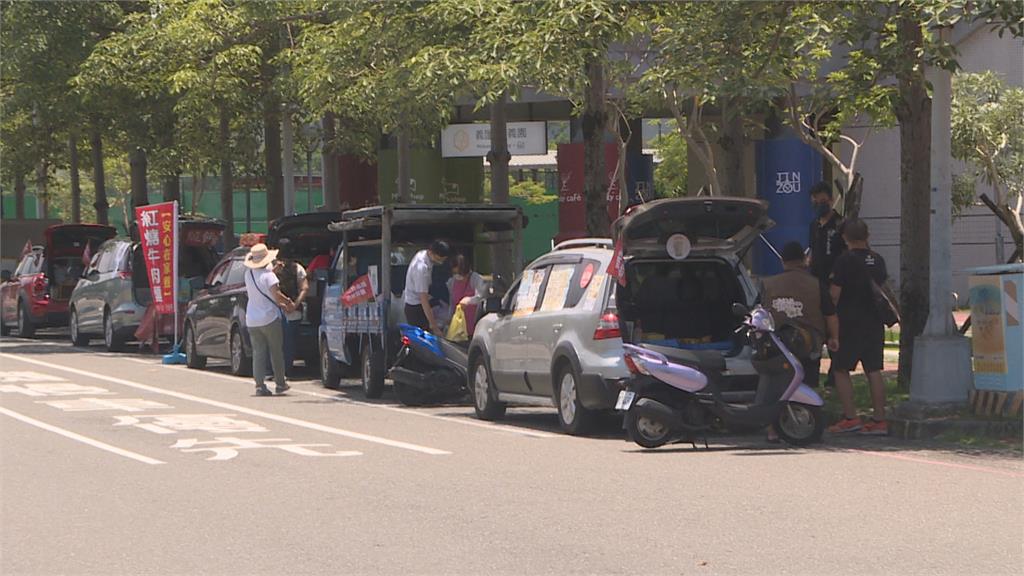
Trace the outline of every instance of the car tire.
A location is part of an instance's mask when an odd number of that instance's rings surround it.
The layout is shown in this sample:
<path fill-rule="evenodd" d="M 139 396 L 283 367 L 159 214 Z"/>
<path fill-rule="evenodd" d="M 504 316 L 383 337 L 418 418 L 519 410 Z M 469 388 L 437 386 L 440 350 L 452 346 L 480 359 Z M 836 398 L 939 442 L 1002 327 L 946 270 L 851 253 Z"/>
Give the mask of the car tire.
<path fill-rule="evenodd" d="M 633 411 L 626 413 L 624 426 L 630 439 L 638 445 L 644 448 L 650 449 L 657 448 L 666 444 L 672 437 L 672 430 L 665 426 L 656 423 L 647 418 L 638 415 Z"/>
<path fill-rule="evenodd" d="M 366 398 L 375 399 L 381 397 L 384 389 L 385 373 L 385 364 L 383 356 L 383 351 L 379 345 L 374 345 L 371 337 L 363 347 L 361 359 L 361 371 L 362 387 Z"/>
<path fill-rule="evenodd" d="M 780 439 L 793 446 L 806 446 L 820 441 L 825 427 L 825 416 L 820 406 L 811 406 L 791 401 L 788 405 L 783 405 L 773 427 Z M 791 410 L 796 417 L 795 422 L 791 414 Z"/>
<path fill-rule="evenodd" d="M 186 362 L 187 366 L 192 369 L 204 369 L 207 364 L 207 357 L 198 354 L 196 346 L 194 331 L 191 324 L 186 324 L 184 331 L 184 338 Z"/>
<path fill-rule="evenodd" d="M 578 384 L 580 379 L 573 366 L 568 362 L 562 362 L 555 373 L 555 381 L 557 385 L 556 393 L 559 422 L 563 430 L 572 435 L 581 435 L 590 431 L 594 426 L 598 416 L 596 412 L 585 408 L 580 401 Z"/>
<path fill-rule="evenodd" d="M 319 349 L 321 380 L 324 386 L 331 389 L 339 388 L 342 375 L 341 368 L 338 361 L 332 357 L 326 337 L 321 339 Z"/>
<path fill-rule="evenodd" d="M 251 375 L 252 369 L 252 358 L 247 355 L 245 351 L 241 333 L 238 327 L 236 326 L 231 329 L 229 337 L 229 350 L 230 370 L 233 375 L 240 376 L 247 376 Z"/>
<path fill-rule="evenodd" d="M 23 302 L 19 302 L 18 311 L 18 332 L 20 337 L 27 338 L 33 338 L 35 335 L 36 327 L 31 318 L 26 304 Z"/>
<path fill-rule="evenodd" d="M 111 313 L 108 309 L 104 311 L 103 321 L 104 341 L 105 348 L 109 352 L 119 352 L 123 350 L 124 339 L 118 336 L 114 327 Z"/>
<path fill-rule="evenodd" d="M 79 327 L 79 322 L 77 310 L 73 308 L 71 310 L 69 322 L 70 337 L 73 345 L 77 347 L 89 347 L 90 339 L 87 334 L 82 333 Z"/>
<path fill-rule="evenodd" d="M 478 354 L 473 358 L 468 376 L 469 380 L 468 385 L 476 416 L 478 419 L 490 421 L 501 419 L 505 415 L 507 408 L 505 404 L 497 400 L 497 392 L 493 382 L 493 378 L 487 361 L 483 354 Z"/>

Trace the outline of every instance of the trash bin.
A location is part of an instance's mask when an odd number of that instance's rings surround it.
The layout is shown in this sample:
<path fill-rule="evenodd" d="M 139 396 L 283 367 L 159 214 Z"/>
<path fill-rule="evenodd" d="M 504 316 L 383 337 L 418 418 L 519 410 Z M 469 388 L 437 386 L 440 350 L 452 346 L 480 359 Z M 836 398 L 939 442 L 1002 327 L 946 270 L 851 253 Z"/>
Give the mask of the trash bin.
<path fill-rule="evenodd" d="M 1005 392 L 1021 392 L 1024 388 L 1024 329 L 1024 263 L 968 269 L 970 293 L 974 381 L 976 390 L 989 390 Z"/>

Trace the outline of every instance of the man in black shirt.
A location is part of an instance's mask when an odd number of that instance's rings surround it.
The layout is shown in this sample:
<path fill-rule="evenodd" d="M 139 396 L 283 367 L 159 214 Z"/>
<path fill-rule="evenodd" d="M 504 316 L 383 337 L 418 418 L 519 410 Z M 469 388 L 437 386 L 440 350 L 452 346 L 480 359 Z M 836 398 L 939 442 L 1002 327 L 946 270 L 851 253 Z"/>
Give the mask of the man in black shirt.
<path fill-rule="evenodd" d="M 833 208 L 833 200 L 831 188 L 827 182 L 820 182 L 812 188 L 810 193 L 815 212 L 815 216 L 810 225 L 810 271 L 824 286 L 828 285 L 829 277 L 837 259 L 847 248 L 841 234 L 842 218 Z"/>
<path fill-rule="evenodd" d="M 828 430 L 834 433 L 859 431 L 863 434 L 887 435 L 885 415 L 885 391 L 882 375 L 885 327 L 875 304 L 873 283 L 881 287 L 888 278 L 885 262 L 882 257 L 868 248 L 868 226 L 864 221 L 855 219 L 844 223 L 843 234 L 848 250 L 837 259 L 831 278 L 830 294 L 836 305 L 839 321 L 839 350 L 832 354 L 832 370 L 835 377 L 836 388 L 843 408 L 843 419 Z M 856 413 L 850 373 L 860 362 L 869 381 L 874 414 L 869 423 L 863 423 Z"/>

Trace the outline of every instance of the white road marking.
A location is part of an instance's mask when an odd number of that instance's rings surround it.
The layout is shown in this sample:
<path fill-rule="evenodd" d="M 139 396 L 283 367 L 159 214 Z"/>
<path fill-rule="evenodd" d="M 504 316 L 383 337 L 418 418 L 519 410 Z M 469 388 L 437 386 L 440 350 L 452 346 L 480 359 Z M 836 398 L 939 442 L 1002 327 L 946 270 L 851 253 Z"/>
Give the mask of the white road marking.
<path fill-rule="evenodd" d="M 449 455 L 451 452 L 338 428 L 241 406 L 147 385 L 111 376 L 5 353 L 0 353 L 0 357 L 7 358 L 113 383 L 154 393 L 212 406 L 235 412 L 247 414 L 295 426 L 326 433 L 431 455 Z"/>
<path fill-rule="evenodd" d="M 333 400 L 339 402 L 371 407 L 428 418 L 456 423 L 501 432 L 539 438 L 557 438 L 562 437 L 555 434 L 486 423 L 465 419 L 438 415 L 400 407 L 365 402 L 324 394 L 300 390 L 293 388 L 291 391 L 301 394 Z"/>
<path fill-rule="evenodd" d="M 380 409 L 466 425 L 501 432 L 510 433 L 539 438 L 569 438 L 565 436 L 532 430 L 521 429 L 515 427 L 491 424 L 470 420 L 438 415 L 395 406 L 359 401 L 320 393 L 300 390 L 292 386 L 290 392 L 300 394 L 333 400 L 339 402 Z M 204 375 L 216 377 L 236 382 L 247 382 L 246 378 L 239 377 L 213 372 L 203 372 Z M 191 370 L 185 367 L 177 366 L 176 369 L 185 370 Z"/>
<path fill-rule="evenodd" d="M 165 462 L 111 445 L 52 425 L 4 408 L 0 406 L 0 414 L 4 414 L 20 421 L 94 447 L 131 459 L 144 463 L 153 465 L 158 464 L 164 464 Z"/>

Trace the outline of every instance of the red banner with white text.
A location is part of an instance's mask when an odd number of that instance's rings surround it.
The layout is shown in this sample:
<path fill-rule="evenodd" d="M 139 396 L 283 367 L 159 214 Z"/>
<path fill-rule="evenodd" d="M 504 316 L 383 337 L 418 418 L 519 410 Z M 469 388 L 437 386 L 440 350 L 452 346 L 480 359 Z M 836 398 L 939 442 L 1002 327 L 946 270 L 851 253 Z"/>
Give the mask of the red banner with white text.
<path fill-rule="evenodd" d="M 140 241 L 150 285 L 154 307 L 159 314 L 173 314 L 175 310 L 176 264 L 174 260 L 176 241 L 175 237 L 177 214 L 177 202 L 169 202 L 149 205 L 135 208 Z"/>
<path fill-rule="evenodd" d="M 372 299 L 374 295 L 371 281 L 369 275 L 363 275 L 354 281 L 348 289 L 341 295 L 341 300 L 344 307 L 349 307 Z"/>

